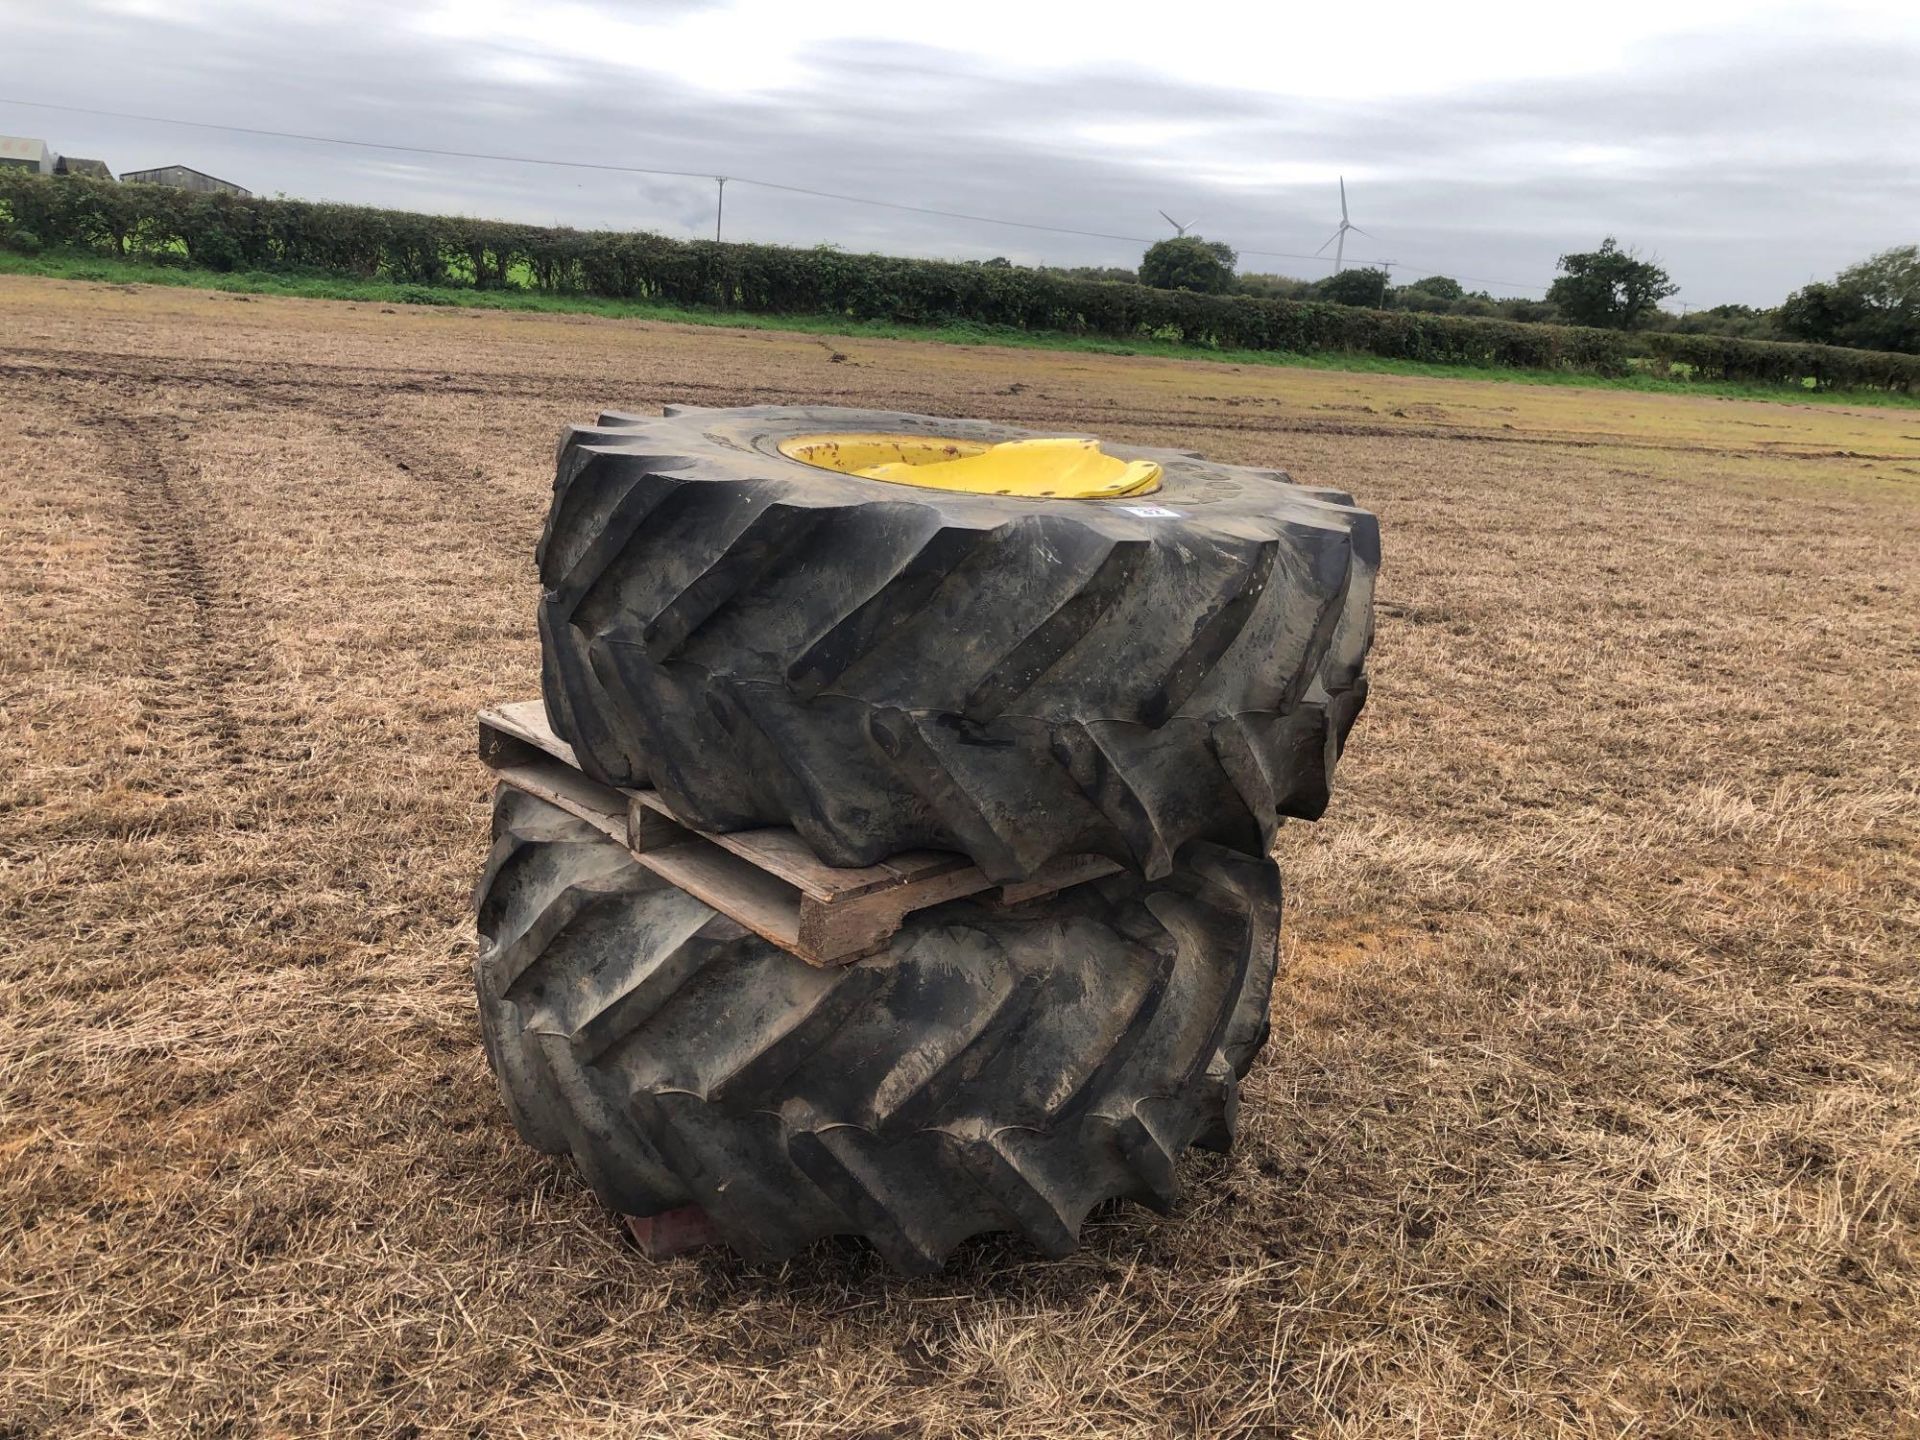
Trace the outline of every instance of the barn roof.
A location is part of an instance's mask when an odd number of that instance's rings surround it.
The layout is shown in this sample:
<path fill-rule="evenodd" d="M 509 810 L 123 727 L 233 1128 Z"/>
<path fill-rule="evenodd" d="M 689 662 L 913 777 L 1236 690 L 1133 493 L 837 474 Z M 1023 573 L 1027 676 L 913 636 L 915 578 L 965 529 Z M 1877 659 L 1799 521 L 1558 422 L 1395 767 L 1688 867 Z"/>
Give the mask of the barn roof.
<path fill-rule="evenodd" d="M 37 138 L 0 135 L 0 160 L 26 160 L 43 164 L 51 154 L 45 141 Z"/>
<path fill-rule="evenodd" d="M 132 171 L 122 172 L 122 179 L 136 179 L 143 176 L 169 171 L 178 171 L 200 176 L 202 178 L 238 189 L 243 189 L 235 182 L 230 182 L 193 167 L 180 164 L 170 164 Z"/>

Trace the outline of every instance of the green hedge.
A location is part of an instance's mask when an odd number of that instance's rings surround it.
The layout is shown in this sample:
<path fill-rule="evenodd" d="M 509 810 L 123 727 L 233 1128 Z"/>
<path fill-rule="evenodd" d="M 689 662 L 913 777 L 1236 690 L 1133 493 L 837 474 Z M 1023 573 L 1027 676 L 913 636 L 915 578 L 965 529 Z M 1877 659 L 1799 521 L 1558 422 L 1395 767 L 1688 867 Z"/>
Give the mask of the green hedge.
<path fill-rule="evenodd" d="M 1647 356 L 1694 379 L 1801 385 L 1811 382 L 1821 388 L 1862 388 L 1911 393 L 1920 387 L 1920 356 L 1805 343 L 1789 343 L 1667 332 L 1646 332 L 1633 337 Z"/>
<path fill-rule="evenodd" d="M 9 232 L 47 246 L 176 259 L 217 269 L 306 270 L 433 286 L 455 284 L 487 289 L 527 284 L 539 290 L 774 314 L 830 315 L 911 323 L 957 322 L 1120 338 L 1155 337 L 1208 347 L 1304 353 L 1342 351 L 1445 364 L 1626 375 L 1640 359 L 1701 379 L 1911 390 L 1920 374 L 1920 357 L 1675 334 L 1639 334 L 1241 296 L 1212 296 L 1076 278 L 1026 268 L 915 260 L 814 249 L 678 240 L 646 233 L 590 232 L 291 200 L 250 199 L 0 170 L 0 216 Z"/>

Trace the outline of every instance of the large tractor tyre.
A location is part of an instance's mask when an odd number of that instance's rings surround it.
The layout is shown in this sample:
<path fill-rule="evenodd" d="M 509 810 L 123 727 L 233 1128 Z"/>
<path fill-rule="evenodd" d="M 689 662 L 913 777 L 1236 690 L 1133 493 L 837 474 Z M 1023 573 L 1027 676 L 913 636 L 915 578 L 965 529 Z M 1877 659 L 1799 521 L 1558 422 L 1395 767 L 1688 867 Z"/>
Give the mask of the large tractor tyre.
<path fill-rule="evenodd" d="M 879 412 L 782 408 L 670 409 L 658 419 L 608 414 L 562 438 L 550 515 L 539 548 L 544 695 L 551 723 L 597 780 L 658 790 L 683 821 L 710 832 L 789 823 L 832 865 L 867 865 L 910 847 L 961 850 L 997 881 L 1023 879 L 1057 855 L 1098 852 L 1158 879 L 1194 839 L 1264 855 L 1281 816 L 1319 817 L 1336 761 L 1365 698 L 1378 524 L 1343 493 L 1299 487 L 1278 472 L 1210 464 L 1183 452 L 1104 446 L 1107 455 L 1162 467 L 1154 493 L 1110 499 L 1026 498 L 892 483 L 789 458 L 779 447 L 822 432 L 874 432 L 980 446 L 1027 436 L 1006 426 Z"/>
<path fill-rule="evenodd" d="M 1117 875 L 1000 912 L 966 900 L 913 914 L 886 953 L 837 969 L 812 968 L 651 874 L 595 829 L 534 798 L 506 788 L 495 796 L 495 845 L 479 888 L 477 986 L 488 1052 L 520 1133 L 543 1151 L 569 1152 L 606 1206 L 634 1216 L 700 1205 L 728 1244 L 748 1260 L 780 1259 L 827 1235 L 863 1235 L 899 1270 L 936 1270 L 959 1241 L 981 1232 L 1017 1231 L 1049 1256 L 1069 1252 L 1090 1209 L 1117 1196 L 1165 1209 L 1177 1197 L 1176 1159 L 1190 1144 L 1225 1150 L 1234 1134 L 1239 1079 L 1265 1040 L 1281 898 L 1276 866 L 1201 842 L 1163 883 Z"/>

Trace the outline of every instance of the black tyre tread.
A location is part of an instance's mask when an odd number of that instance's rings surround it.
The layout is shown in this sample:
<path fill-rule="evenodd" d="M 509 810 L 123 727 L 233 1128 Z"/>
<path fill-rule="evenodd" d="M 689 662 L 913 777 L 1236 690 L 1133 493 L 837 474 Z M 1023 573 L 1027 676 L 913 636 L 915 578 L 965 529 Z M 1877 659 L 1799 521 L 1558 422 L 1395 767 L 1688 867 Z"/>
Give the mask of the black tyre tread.
<path fill-rule="evenodd" d="M 960 849 L 998 881 L 1022 879 L 1064 853 L 1103 853 L 1158 879 L 1195 839 L 1264 854 L 1282 817 L 1316 818 L 1326 807 L 1333 768 L 1365 700 L 1378 524 L 1343 493 L 1292 485 L 1281 472 L 1212 465 L 1181 452 L 1108 448 L 1166 466 L 1166 518 L 1142 519 L 1117 502 L 1043 502 L 919 490 L 814 470 L 773 453 L 778 438 L 820 428 L 1018 437 L 1006 427 L 909 415 L 764 407 L 711 412 L 672 407 L 664 418 L 609 415 L 562 438 L 552 506 L 541 542 L 543 689 L 551 722 L 597 780 L 658 789 L 684 821 L 710 832 L 788 823 L 830 864 L 869 865 L 907 848 Z"/>
<path fill-rule="evenodd" d="M 495 847 L 479 889 L 480 949 L 475 972 L 488 1050 L 516 1127 L 541 1150 L 569 1153 L 608 1206 L 639 1216 L 699 1203 L 734 1249 L 752 1260 L 779 1259 L 829 1234 L 863 1235 L 901 1270 L 933 1270 L 968 1235 L 1011 1229 L 1051 1256 L 1070 1250 L 1090 1209 L 1117 1196 L 1164 1208 L 1178 1196 L 1176 1160 L 1189 1145 L 1231 1143 L 1240 1076 L 1261 1042 L 1276 959 L 1280 883 L 1273 863 L 1199 843 L 1161 883 L 1119 874 L 1002 912 L 962 900 L 912 915 L 888 953 L 834 971 L 810 967 L 649 874 L 593 827 L 506 786 L 495 798 Z"/>

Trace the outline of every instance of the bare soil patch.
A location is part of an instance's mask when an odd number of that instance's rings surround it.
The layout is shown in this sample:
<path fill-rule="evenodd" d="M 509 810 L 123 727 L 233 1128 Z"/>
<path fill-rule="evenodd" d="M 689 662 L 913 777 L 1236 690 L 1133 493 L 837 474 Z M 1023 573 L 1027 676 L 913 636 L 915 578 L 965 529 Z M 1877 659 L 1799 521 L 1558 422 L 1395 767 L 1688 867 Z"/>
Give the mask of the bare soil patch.
<path fill-rule="evenodd" d="M 507 1434 L 584 1436 L 1902 1435 L 1920 1427 L 1920 437 L 1903 413 L 672 327 L 0 280 L 0 1214 L 0 1435 Z M 1239 1150 L 1189 1161 L 1179 1218 L 1114 1209 L 1064 1264 L 985 1239 L 936 1280 L 902 1281 L 851 1242 L 770 1269 L 712 1256 L 646 1263 L 569 1169 L 517 1143 L 486 1074 L 469 994 L 469 887 L 485 852 L 485 775 L 471 756 L 475 708 L 535 690 L 533 549 L 562 422 L 670 401 L 880 404 L 1171 443 L 1355 491 L 1386 531 L 1376 682 L 1327 820 L 1283 833 L 1289 907 L 1272 1045 L 1249 1077 Z"/>

